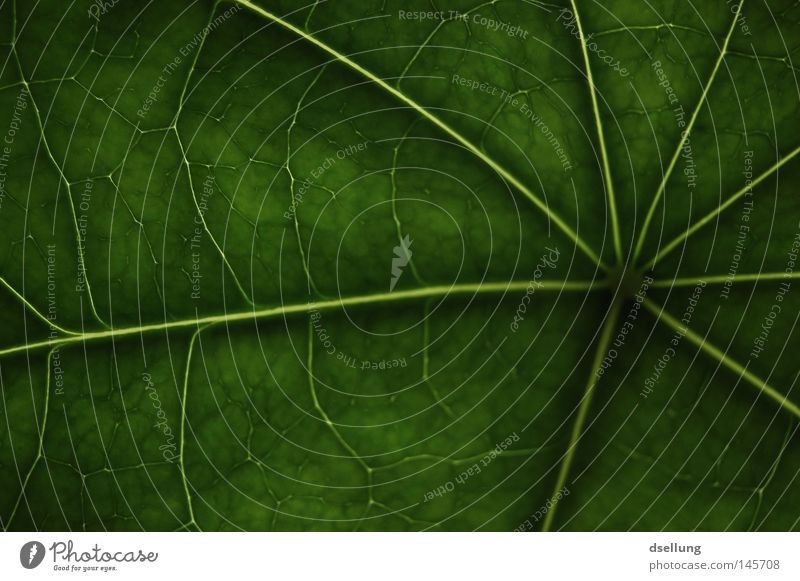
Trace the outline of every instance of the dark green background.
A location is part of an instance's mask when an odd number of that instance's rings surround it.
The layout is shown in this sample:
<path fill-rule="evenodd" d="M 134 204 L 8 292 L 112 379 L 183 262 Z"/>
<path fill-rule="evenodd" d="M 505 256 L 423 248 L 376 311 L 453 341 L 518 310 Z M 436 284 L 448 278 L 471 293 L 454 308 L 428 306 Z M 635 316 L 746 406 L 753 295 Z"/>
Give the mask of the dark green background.
<path fill-rule="evenodd" d="M 427 2 L 261 2 L 275 18 L 229 3 L 120 1 L 103 9 L 87 2 L 5 1 L 0 6 L 0 134 L 15 124 L 0 212 L 0 474 L 0 521 L 5 529 L 78 530 L 513 530 L 532 517 L 552 496 L 593 368 L 603 329 L 616 334 L 622 322 L 606 316 L 612 303 L 625 317 L 637 279 L 608 274 L 506 177 L 513 175 L 617 273 L 608 185 L 613 185 L 623 264 L 638 270 L 664 246 L 743 187 L 744 152 L 753 151 L 754 203 L 738 274 L 781 273 L 800 225 L 798 150 L 800 7 L 796 2 L 744 0 L 745 29 L 733 22 L 732 1 L 577 2 L 584 33 L 631 71 L 625 78 L 589 52 L 611 180 L 606 176 L 580 42 L 556 18 L 564 6 L 534 1 L 450 2 L 438 9 L 484 15 L 530 32 L 523 40 L 472 22 L 400 21 L 397 10 L 432 9 Z M 675 331 L 643 308 L 616 360 L 595 388 L 565 484 L 570 491 L 553 510 L 551 530 L 787 530 L 799 527 L 797 416 L 684 337 L 649 398 L 639 394 Z M 800 282 L 793 281 L 761 357 L 748 357 L 781 281 L 743 281 L 724 299 L 719 284 L 708 284 L 692 320 L 692 331 L 792 400 L 796 395 Z M 743 197 L 659 262 L 651 274 L 659 281 L 725 276 L 732 262 L 742 218 Z M 644 218 L 682 136 L 652 65 L 660 60 L 687 118 L 698 108 L 689 141 L 698 182 L 689 189 L 681 159 L 669 176 L 636 262 L 632 255 Z M 369 361 L 403 360 L 408 364 L 385 370 L 352 369 L 327 352 L 305 313 L 246 316 L 248 311 L 370 295 L 369 304 L 322 309 L 321 321 L 338 353 Z M 392 300 L 388 293 L 393 249 L 407 233 L 414 253 L 394 292 L 457 284 L 519 282 L 512 290 Z M 509 327 L 546 246 L 561 252 L 556 268 L 545 268 L 545 280 L 594 281 L 593 291 L 537 290 L 516 334 Z M 453 73 L 506 90 L 539 115 L 563 147 L 573 167 L 566 172 L 542 130 L 497 97 L 451 83 Z M 294 220 L 283 217 L 303 181 L 336 151 L 361 142 L 367 148 L 334 163 L 304 194 Z M 680 319 L 694 288 L 693 283 L 649 290 L 648 299 Z M 149 374 L 181 460 L 166 461 L 144 372 Z M 86 214 L 84 261 L 90 288 L 77 292 L 80 216 Z M 478 461 L 482 471 L 426 503 L 425 494 L 453 480 Z M 48 349 L 50 330 L 35 314 L 56 313 L 60 343 Z M 520 439 L 484 467 L 479 459 L 514 433 Z M 403 100 L 352 66 L 357 63 L 404 94 Z M 145 116 L 137 115 L 161 76 L 160 90 Z M 199 299 L 191 296 L 195 260 L 202 274 Z M 200 249 L 190 246 L 200 223 Z M 48 280 L 48 244 L 55 247 Z"/>

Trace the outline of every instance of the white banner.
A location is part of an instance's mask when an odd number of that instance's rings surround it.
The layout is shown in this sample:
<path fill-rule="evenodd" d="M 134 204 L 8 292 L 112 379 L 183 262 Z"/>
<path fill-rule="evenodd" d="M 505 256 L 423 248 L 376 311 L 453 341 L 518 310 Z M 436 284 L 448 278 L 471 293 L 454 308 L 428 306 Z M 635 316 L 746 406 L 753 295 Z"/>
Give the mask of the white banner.
<path fill-rule="evenodd" d="M 503 579 L 540 574 L 545 578 L 593 578 L 623 580 L 660 579 L 740 579 L 798 580 L 800 576 L 797 557 L 800 535 L 788 533 L 429 533 L 4 533 L 0 538 L 0 579 L 168 579 L 187 574 L 200 574 L 203 578 L 224 575 L 233 580 L 255 573 L 274 579 L 297 579 L 352 580 Z"/>

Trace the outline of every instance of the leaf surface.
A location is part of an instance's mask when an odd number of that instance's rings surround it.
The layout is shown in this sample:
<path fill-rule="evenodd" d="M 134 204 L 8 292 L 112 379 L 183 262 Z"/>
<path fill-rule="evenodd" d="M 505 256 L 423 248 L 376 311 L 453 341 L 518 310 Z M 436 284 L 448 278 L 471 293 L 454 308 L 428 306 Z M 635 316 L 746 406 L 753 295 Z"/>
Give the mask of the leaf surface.
<path fill-rule="evenodd" d="M 800 10 L 796 2 L 658 2 L 635 8 L 628 2 L 453 2 L 441 9 L 422 3 L 324 1 L 300 7 L 292 2 L 55 3 L 44 1 L 0 5 L 0 132 L 5 132 L 0 190 L 0 468 L 0 521 L 6 530 L 789 530 L 798 528 L 797 341 L 800 236 L 797 50 Z"/>

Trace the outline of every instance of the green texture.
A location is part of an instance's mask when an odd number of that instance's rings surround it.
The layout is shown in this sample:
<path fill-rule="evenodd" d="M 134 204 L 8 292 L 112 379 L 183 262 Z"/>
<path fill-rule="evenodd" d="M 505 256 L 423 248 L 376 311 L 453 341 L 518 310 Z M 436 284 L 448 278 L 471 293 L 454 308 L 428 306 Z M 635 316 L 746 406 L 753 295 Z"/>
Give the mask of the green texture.
<path fill-rule="evenodd" d="M 800 305 L 800 81 L 800 3 L 787 0 L 494 2 L 288 1 L 9 1 L 0 3 L 0 523 L 5 530 L 790 530 L 800 529 L 800 395 L 797 388 Z"/>

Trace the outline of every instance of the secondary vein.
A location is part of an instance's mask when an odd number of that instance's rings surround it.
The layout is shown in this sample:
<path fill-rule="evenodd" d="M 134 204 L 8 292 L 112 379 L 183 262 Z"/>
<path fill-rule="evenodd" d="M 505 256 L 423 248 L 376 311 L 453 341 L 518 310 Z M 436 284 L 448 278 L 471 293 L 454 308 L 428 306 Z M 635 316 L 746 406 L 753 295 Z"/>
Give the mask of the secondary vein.
<path fill-rule="evenodd" d="M 747 368 L 731 358 L 723 351 L 684 325 L 670 314 L 661 306 L 649 299 L 645 298 L 643 305 L 661 321 L 670 327 L 684 334 L 687 339 L 713 358 L 757 388 L 762 393 L 779 404 L 783 409 L 800 419 L 800 407 L 764 380 L 748 370 Z"/>
<path fill-rule="evenodd" d="M 531 283 L 527 281 L 467 283 L 463 284 L 429 286 L 409 290 L 359 295 L 328 300 L 290 304 L 240 312 L 226 313 L 160 323 L 110 329 L 102 331 L 88 332 L 0 349 L 0 357 L 7 355 L 43 348 L 97 340 L 119 338 L 147 333 L 191 328 L 208 325 L 225 324 L 285 316 L 317 310 L 329 310 L 366 305 L 388 303 L 417 299 L 425 299 L 433 297 L 447 297 L 452 295 L 503 294 L 513 291 L 524 291 Z M 542 291 L 588 291 L 606 289 L 608 285 L 606 281 L 536 281 L 536 289 Z"/>
<path fill-rule="evenodd" d="M 597 97 L 597 91 L 591 69 L 584 31 L 575 1 L 571 0 L 572 8 L 578 31 L 587 79 L 589 85 L 594 119 L 599 143 L 604 179 L 612 225 L 613 241 L 617 263 L 621 265 L 623 261 L 620 229 L 618 219 L 614 189 L 609 160 Z"/>
<path fill-rule="evenodd" d="M 651 285 L 652 288 L 666 288 L 694 286 L 701 280 L 708 284 L 719 284 L 743 282 L 756 282 L 772 280 L 800 279 L 800 272 L 765 272 L 763 273 L 750 273 L 744 274 L 685 277 L 670 279 L 656 280 Z"/>
<path fill-rule="evenodd" d="M 677 237 L 663 247 L 660 252 L 643 266 L 641 270 L 646 270 L 651 269 L 667 255 L 674 250 L 685 240 L 709 223 L 716 217 L 757 186 L 778 170 L 789 161 L 800 153 L 800 145 L 774 164 L 751 182 L 743 187 Z"/>
<path fill-rule="evenodd" d="M 555 212 L 536 194 L 509 171 L 482 151 L 474 144 L 455 129 L 408 96 L 339 51 L 287 21 L 248 0 L 233 0 L 239 4 L 281 26 L 319 48 L 350 68 L 370 80 L 397 99 L 416 111 L 463 146 L 529 199 L 565 234 L 596 264 L 606 271 L 610 269 L 583 239 Z"/>
<path fill-rule="evenodd" d="M 693 111 L 686 128 L 681 134 L 680 139 L 667 168 L 663 175 L 657 190 L 654 196 L 643 223 L 642 230 L 637 241 L 634 252 L 633 261 L 635 262 L 641 253 L 650 224 L 654 216 L 656 208 L 666 188 L 667 183 L 681 155 L 683 149 L 689 138 L 699 114 L 706 102 L 708 94 L 720 67 L 728 51 L 728 47 L 737 23 L 744 0 L 740 0 L 737 8 L 710 76 L 705 85 L 699 100 Z"/>
<path fill-rule="evenodd" d="M 617 320 L 622 300 L 617 296 L 612 304 L 601 329 L 600 337 L 591 368 L 591 372 L 577 414 L 572 430 L 568 447 L 563 457 L 551 499 L 564 487 L 569 474 L 576 450 L 584 431 L 584 428 L 593 397 L 598 382 L 596 371 L 600 368 L 609 346 Z M 556 509 L 556 502 L 552 506 L 546 514 L 542 529 L 543 533 L 550 530 L 554 520 Z"/>

